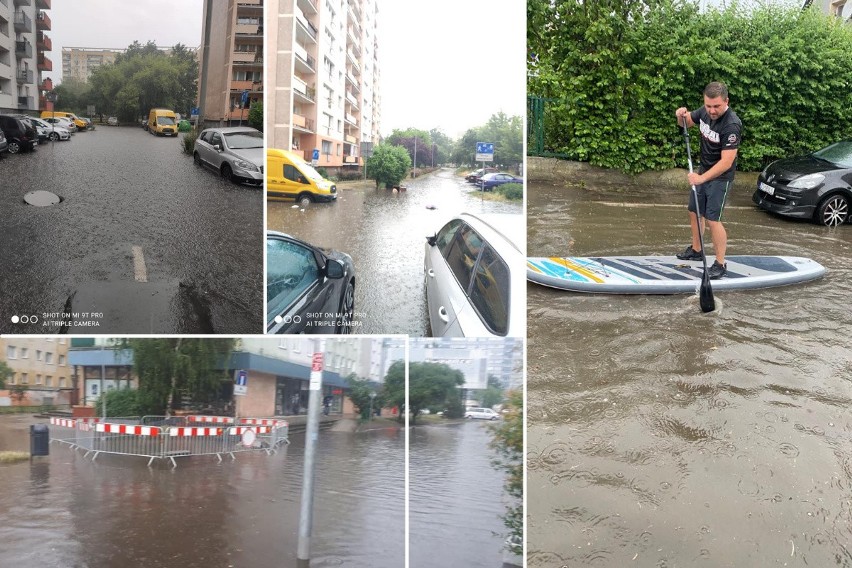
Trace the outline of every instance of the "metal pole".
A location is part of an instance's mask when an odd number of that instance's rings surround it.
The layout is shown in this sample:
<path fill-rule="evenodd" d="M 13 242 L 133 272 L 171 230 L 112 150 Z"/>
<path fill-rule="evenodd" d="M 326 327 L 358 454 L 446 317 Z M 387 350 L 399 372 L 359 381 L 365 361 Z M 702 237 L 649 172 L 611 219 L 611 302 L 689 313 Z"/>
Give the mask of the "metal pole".
<path fill-rule="evenodd" d="M 104 389 L 105 367 L 104 361 L 105 355 L 104 345 L 101 346 L 102 358 L 100 384 L 100 395 L 102 399 L 102 416 L 105 421 L 107 415 L 106 408 L 106 397 Z"/>
<path fill-rule="evenodd" d="M 414 164 L 413 177 L 416 178 L 416 168 L 417 148 L 417 136 L 415 136 L 414 141 Z"/>
<path fill-rule="evenodd" d="M 309 386 L 309 397 L 305 444 L 303 479 L 297 553 L 298 568 L 308 568 L 310 564 L 310 545 L 312 525 L 313 501 L 313 489 L 315 466 L 315 458 L 319 426 L 320 399 L 322 386 L 322 364 L 317 371 L 315 362 L 312 367 Z M 322 358 L 325 348 L 325 339 L 314 339 L 314 361 L 318 353 Z"/>

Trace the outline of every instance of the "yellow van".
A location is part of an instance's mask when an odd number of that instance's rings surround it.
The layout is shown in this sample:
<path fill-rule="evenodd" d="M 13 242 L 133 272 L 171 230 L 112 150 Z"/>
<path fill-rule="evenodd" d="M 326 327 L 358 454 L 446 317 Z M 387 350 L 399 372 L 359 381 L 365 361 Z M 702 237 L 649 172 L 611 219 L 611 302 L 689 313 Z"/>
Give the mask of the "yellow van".
<path fill-rule="evenodd" d="M 148 121 L 145 128 L 151 133 L 157 136 L 163 135 L 166 136 L 176 136 L 178 132 L 178 122 L 176 114 L 173 111 L 166 109 L 155 108 L 150 110 Z"/>
<path fill-rule="evenodd" d="M 334 183 L 322 177 L 311 165 L 307 163 L 297 154 L 293 152 L 279 149 L 269 148 L 267 152 L 266 177 L 268 199 L 295 199 L 302 207 L 312 202 L 331 202 L 337 200 L 337 189 Z"/>
<path fill-rule="evenodd" d="M 61 111 L 42 111 L 41 116 L 42 119 L 57 117 L 55 118 L 66 118 L 72 121 L 77 127 L 78 131 L 86 131 L 88 127 L 88 123 L 75 115 L 74 113 Z"/>

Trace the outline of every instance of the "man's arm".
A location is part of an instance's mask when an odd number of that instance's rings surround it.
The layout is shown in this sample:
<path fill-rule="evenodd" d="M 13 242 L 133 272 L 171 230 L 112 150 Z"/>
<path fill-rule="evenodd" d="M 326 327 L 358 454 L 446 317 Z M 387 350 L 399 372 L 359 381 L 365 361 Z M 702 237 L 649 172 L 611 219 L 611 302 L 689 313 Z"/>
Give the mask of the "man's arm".
<path fill-rule="evenodd" d="M 692 119 L 690 111 L 685 107 L 681 107 L 676 110 L 677 125 L 683 126 L 683 120 L 686 120 L 686 126 L 691 128 L 694 124 Z"/>
<path fill-rule="evenodd" d="M 702 174 L 693 173 L 688 175 L 690 184 L 695 185 L 699 185 L 713 180 L 731 168 L 737 156 L 738 149 L 721 150 L 721 158 L 716 164 L 707 171 Z"/>

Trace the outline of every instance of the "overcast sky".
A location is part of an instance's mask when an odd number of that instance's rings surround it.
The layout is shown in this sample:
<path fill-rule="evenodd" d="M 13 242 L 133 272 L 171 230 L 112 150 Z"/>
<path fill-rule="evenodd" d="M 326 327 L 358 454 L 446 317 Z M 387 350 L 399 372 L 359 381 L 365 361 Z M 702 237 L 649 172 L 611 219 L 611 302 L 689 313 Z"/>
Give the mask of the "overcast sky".
<path fill-rule="evenodd" d="M 136 40 L 143 44 L 152 39 L 158 46 L 172 46 L 178 43 L 194 48 L 199 47 L 201 40 L 203 0 L 145 0 L 139 3 L 135 2 L 108 0 L 53 0 L 51 9 L 47 13 L 51 20 L 52 28 L 47 34 L 52 40 L 53 50 L 48 55 L 53 64 L 53 72 L 43 73 L 43 77 L 49 77 L 60 84 L 62 75 L 62 62 L 61 51 L 63 47 L 125 48 Z"/>
<path fill-rule="evenodd" d="M 526 106 L 525 99 L 526 10 L 524 1 L 432 0 L 427 2 L 407 0 L 379 0 L 379 44 L 382 106 L 381 131 L 386 137 L 395 128 L 417 127 L 426 130 L 437 127 L 452 138 L 458 138 L 469 128 L 484 124 L 492 114 L 502 111 L 509 115 L 524 115 Z"/>

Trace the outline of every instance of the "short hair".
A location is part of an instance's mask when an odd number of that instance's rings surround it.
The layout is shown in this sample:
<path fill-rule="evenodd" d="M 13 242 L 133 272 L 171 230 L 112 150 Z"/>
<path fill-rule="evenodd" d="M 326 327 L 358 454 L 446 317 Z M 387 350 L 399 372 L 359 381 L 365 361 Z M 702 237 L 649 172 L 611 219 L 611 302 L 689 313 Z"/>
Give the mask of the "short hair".
<path fill-rule="evenodd" d="M 724 83 L 720 82 L 710 82 L 705 88 L 703 94 L 707 97 L 712 99 L 715 98 L 720 97 L 724 100 L 728 100 L 728 91 L 727 87 Z"/>

